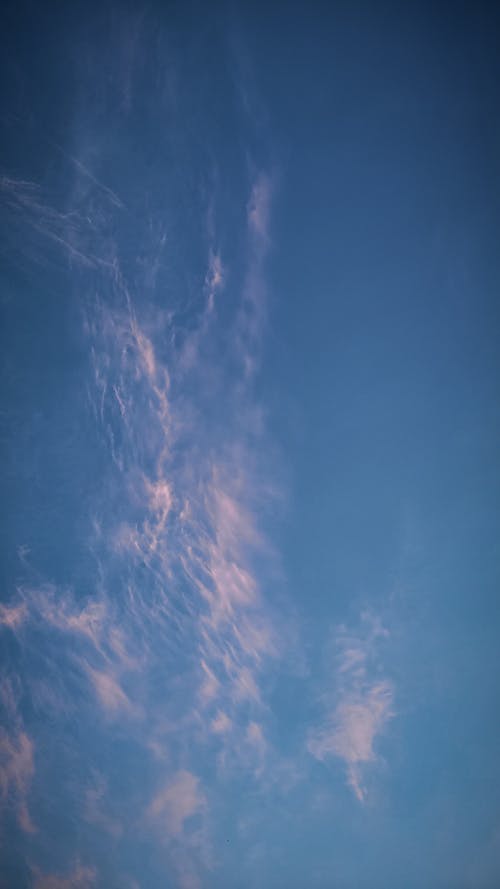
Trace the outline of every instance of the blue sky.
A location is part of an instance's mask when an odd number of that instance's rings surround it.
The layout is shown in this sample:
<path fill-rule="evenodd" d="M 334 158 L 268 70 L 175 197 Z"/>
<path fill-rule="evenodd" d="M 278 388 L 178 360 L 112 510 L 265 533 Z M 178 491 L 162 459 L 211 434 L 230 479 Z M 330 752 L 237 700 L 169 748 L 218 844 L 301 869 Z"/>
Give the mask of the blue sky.
<path fill-rule="evenodd" d="M 0 887 L 56 888 L 371 889 L 492 889 L 500 883 L 498 586 L 499 578 L 499 165 L 497 16 L 491 4 L 262 4 L 54 5 L 52 12 L 19 2 L 2 11 L 1 145 L 2 581 L 0 608 Z"/>

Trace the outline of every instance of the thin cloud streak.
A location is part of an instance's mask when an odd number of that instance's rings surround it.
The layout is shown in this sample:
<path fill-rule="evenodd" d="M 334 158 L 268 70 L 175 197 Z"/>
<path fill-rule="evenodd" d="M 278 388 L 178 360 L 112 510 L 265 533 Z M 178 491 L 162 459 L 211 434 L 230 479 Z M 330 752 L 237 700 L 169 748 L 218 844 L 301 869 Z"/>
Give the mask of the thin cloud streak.
<path fill-rule="evenodd" d="M 32 834 L 36 832 L 37 828 L 32 819 L 28 804 L 31 787 L 35 772 L 35 743 L 25 729 L 19 707 L 21 684 L 17 676 L 10 678 L 3 676 L 0 682 L 0 700 L 2 721 L 6 727 L 0 725 L 0 812 L 3 816 L 10 805 L 14 810 L 19 826 L 24 833 Z"/>
<path fill-rule="evenodd" d="M 27 803 L 27 798 L 34 772 L 34 743 L 23 730 L 16 730 L 10 733 L 0 727 L 0 805 L 3 810 L 12 797 L 19 825 L 25 833 L 33 833 L 37 830 L 31 819 Z"/>
<path fill-rule="evenodd" d="M 84 866 L 78 861 L 71 870 L 65 874 L 47 873 L 43 873 L 37 868 L 33 868 L 34 884 L 33 882 L 34 889 L 90 889 L 96 884 L 97 876 L 97 872 L 95 868 Z"/>

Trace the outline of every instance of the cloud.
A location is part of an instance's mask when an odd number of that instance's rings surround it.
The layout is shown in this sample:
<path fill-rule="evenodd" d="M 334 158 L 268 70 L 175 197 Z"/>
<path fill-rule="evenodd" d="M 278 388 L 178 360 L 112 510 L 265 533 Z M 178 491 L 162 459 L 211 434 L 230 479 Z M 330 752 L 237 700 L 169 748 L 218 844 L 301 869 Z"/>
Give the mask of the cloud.
<path fill-rule="evenodd" d="M 180 770 L 173 777 L 155 797 L 151 803 L 148 812 L 151 817 L 161 822 L 169 837 L 180 838 L 184 833 L 186 821 L 193 816 L 204 813 L 206 809 L 206 800 L 199 788 L 199 779 L 193 774 L 186 770 Z"/>
<path fill-rule="evenodd" d="M 95 227 L 89 217 L 75 209 L 67 211 L 60 209 L 53 205 L 45 198 L 39 185 L 33 182 L 16 179 L 3 175 L 0 179 L 0 194 L 2 198 L 2 206 L 9 224 L 9 238 L 11 250 L 23 250 L 24 258 L 32 262 L 34 258 L 41 264 L 47 264 L 46 249 L 48 243 L 78 266 L 89 269 L 96 268 L 107 264 L 103 257 L 99 255 L 95 234 Z M 37 247 L 32 238 L 37 235 L 41 236 L 44 250 Z M 19 234 L 15 241 L 11 241 L 11 232 Z M 23 243 L 27 241 L 31 248 L 29 253 Z"/>
<path fill-rule="evenodd" d="M 115 677 L 110 673 L 94 669 L 86 664 L 86 670 L 94 688 L 101 705 L 107 713 L 113 715 L 124 714 L 130 716 L 136 716 L 140 713 L 139 708 L 133 705 Z"/>
<path fill-rule="evenodd" d="M 223 290 L 225 283 L 225 271 L 220 254 L 211 249 L 209 253 L 208 267 L 204 285 L 204 307 L 198 325 L 185 336 L 177 361 L 177 373 L 183 375 L 192 372 L 199 372 L 200 368 L 204 364 L 203 351 L 207 344 L 210 334 L 214 332 L 214 325 L 217 320 L 214 315 L 218 293 Z"/>
<path fill-rule="evenodd" d="M 212 311 L 214 304 L 214 299 L 216 292 L 222 288 L 224 284 L 224 270 L 221 258 L 219 253 L 210 252 L 209 266 L 206 278 L 206 285 L 208 293 L 208 302 L 207 307 L 209 311 Z"/>
<path fill-rule="evenodd" d="M 259 688 L 253 672 L 248 666 L 241 666 L 234 667 L 232 663 L 229 672 L 233 685 L 233 698 L 237 701 L 242 701 L 249 700 L 259 704 L 261 698 Z"/>
<path fill-rule="evenodd" d="M 198 690 L 198 694 L 203 702 L 208 703 L 215 699 L 220 689 L 220 683 L 214 673 L 207 664 L 203 658 L 201 658 L 200 663 L 202 674 L 201 683 Z"/>
<path fill-rule="evenodd" d="M 46 622 L 64 633 L 71 634 L 82 637 L 92 644 L 96 649 L 100 648 L 107 616 L 105 603 L 96 599 L 90 600 L 82 607 L 75 602 L 71 592 L 59 589 L 49 583 L 38 588 L 28 588 L 21 590 L 26 604 Z"/>
<path fill-rule="evenodd" d="M 72 651 L 74 657 L 74 641 L 79 640 L 81 644 L 80 650 L 92 651 L 98 654 L 101 660 L 111 666 L 119 673 L 124 670 L 132 671 L 138 669 L 141 663 L 140 658 L 134 654 L 135 647 L 126 634 L 125 626 L 120 624 L 119 611 L 103 593 L 88 599 L 83 605 L 77 602 L 72 591 L 64 588 L 59 588 L 52 584 L 46 584 L 39 587 L 19 587 L 18 592 L 22 599 L 23 613 L 33 621 L 40 620 L 45 630 L 53 627 L 69 640 L 73 638 Z M 81 658 L 80 663 L 85 664 L 87 659 Z"/>
<path fill-rule="evenodd" d="M 254 770 L 255 777 L 258 777 L 262 773 L 265 760 L 268 751 L 268 747 L 263 728 L 261 724 L 254 721 L 250 721 L 246 730 L 245 739 L 253 755 L 254 760 L 256 763 Z"/>
<path fill-rule="evenodd" d="M 247 227 L 248 233 L 247 266 L 242 300 L 235 332 L 235 341 L 237 345 L 238 356 L 242 364 L 245 380 L 249 381 L 254 377 L 259 367 L 262 336 L 265 328 L 266 315 L 267 291 L 264 269 L 270 245 L 270 222 L 271 202 L 273 189 L 270 177 L 261 171 L 252 184 L 250 197 L 247 207 Z"/>
<path fill-rule="evenodd" d="M 258 528 L 252 508 L 252 498 L 256 493 L 250 479 L 246 480 L 242 466 L 237 462 L 232 469 L 229 460 L 225 466 L 215 466 L 205 487 L 202 507 L 208 532 L 188 554 L 183 563 L 189 577 L 206 605 L 200 625 L 200 663 L 202 670 L 200 694 L 206 702 L 237 705 L 245 701 L 260 705 L 259 675 L 267 662 L 278 654 L 274 621 L 269 608 L 263 599 L 257 577 L 252 565 L 254 554 L 266 554 L 266 545 Z"/>
<path fill-rule="evenodd" d="M 33 884 L 34 889 L 89 889 L 95 885 L 97 877 L 96 869 L 84 866 L 81 863 L 77 862 L 72 870 L 65 875 L 53 873 L 43 873 L 37 868 L 33 868 L 34 881 Z"/>
<path fill-rule="evenodd" d="M 19 626 L 26 620 L 27 614 L 27 608 L 24 602 L 14 606 L 8 606 L 0 603 L 0 625 L 13 629 L 17 628 Z"/>
<path fill-rule="evenodd" d="M 208 860 L 206 836 L 196 824 L 208 821 L 208 791 L 197 776 L 214 774 L 220 750 L 232 750 L 252 782 L 270 750 L 268 722 L 273 717 L 266 700 L 268 673 L 286 645 L 273 601 L 277 559 L 270 539 L 276 490 L 263 410 L 252 384 L 259 369 L 266 312 L 265 262 L 270 246 L 273 182 L 261 172 L 248 184 L 246 160 L 240 196 L 237 168 L 211 202 L 214 226 L 207 233 L 206 216 L 196 205 L 198 183 L 206 193 L 208 179 L 202 169 L 199 183 L 189 157 L 173 168 L 171 192 L 165 158 L 176 159 L 166 135 L 175 129 L 154 89 L 166 76 L 156 57 L 152 70 L 138 47 L 140 88 L 127 68 L 117 88 L 128 92 L 128 115 L 152 72 L 155 86 L 140 110 L 140 132 L 154 107 L 151 123 L 164 119 L 159 164 L 148 147 L 142 159 L 140 142 L 122 146 L 135 121 L 111 121 L 107 90 L 113 78 L 113 45 L 77 91 L 78 101 L 90 89 L 93 98 L 79 119 L 65 128 L 77 149 L 57 148 L 59 161 L 66 160 L 60 179 L 53 161 L 46 182 L 56 177 L 55 197 L 33 183 L 1 179 L 0 191 L 22 233 L 35 233 L 40 261 L 50 262 L 51 251 L 71 262 L 71 318 L 83 313 L 91 375 L 85 361 L 77 362 L 78 383 L 87 392 L 95 428 L 89 429 L 86 413 L 82 448 L 94 448 L 82 462 L 99 475 L 83 492 L 71 530 L 81 534 L 80 549 L 71 533 L 61 536 L 75 545 L 50 567 L 47 582 L 21 589 L 21 605 L 0 611 L 0 622 L 9 628 L 23 626 L 22 683 L 28 711 L 35 710 L 35 728 L 61 752 L 60 773 L 72 767 L 75 782 L 94 765 L 105 770 L 116 739 L 117 756 L 137 756 L 137 774 L 151 777 L 153 792 L 134 784 L 134 802 L 166 837 L 184 886 L 200 883 L 189 857 Z M 80 818 L 113 836 L 121 835 L 111 797 L 126 808 L 132 779 L 117 790 L 110 774 L 99 773 L 76 790 Z M 17 796 L 19 822 L 28 825 L 25 804 L 33 774 L 35 744 L 19 722 L 6 747 L 8 797 Z M 96 872 L 69 857 L 66 872 L 36 873 L 37 889 L 63 889 L 97 882 Z M 96 94 L 93 72 L 105 65 L 105 77 Z M 65 489 L 54 493 L 65 522 Z M 219 208 L 231 222 L 218 227 Z M 121 180 L 120 195 L 107 185 Z M 240 218 L 241 232 L 229 230 Z M 75 400 L 75 422 L 82 418 Z M 40 576 L 30 563 L 30 578 Z"/>
<path fill-rule="evenodd" d="M 232 721 L 223 710 L 219 710 L 216 715 L 212 720 L 210 726 L 212 731 L 216 734 L 224 734 L 232 730 Z"/>
<path fill-rule="evenodd" d="M 217 298 L 229 274 L 213 243 L 209 247 L 201 316 L 187 337 L 180 337 L 155 307 L 134 304 L 118 254 L 112 258 L 110 299 L 97 297 L 87 328 L 93 367 L 91 399 L 98 432 L 111 455 L 107 487 L 96 500 L 89 551 L 94 560 L 96 582 L 91 592 L 49 583 L 19 589 L 21 605 L 0 612 L 0 621 L 10 627 L 26 622 L 35 634 L 45 634 L 43 687 L 29 676 L 26 683 L 41 707 L 52 700 L 51 712 L 65 713 L 64 702 L 77 700 L 72 683 L 81 691 L 81 677 L 88 681 L 107 719 L 96 720 L 96 732 L 119 731 L 134 718 L 133 739 L 154 768 L 174 770 L 143 810 L 164 837 L 183 886 L 199 885 L 198 864 L 210 862 L 207 798 L 198 777 L 200 757 L 212 756 L 217 768 L 220 751 L 229 751 L 251 780 L 258 779 L 269 751 L 265 722 L 268 718 L 263 681 L 270 663 L 280 655 L 282 645 L 273 609 L 263 582 L 277 559 L 264 525 L 277 489 L 268 479 L 265 425 L 246 373 L 250 361 L 256 369 L 265 295 L 261 267 L 268 249 L 271 190 L 268 178 L 260 176 L 252 187 L 247 220 L 247 264 L 244 287 L 232 309 L 230 327 L 214 334 Z M 82 818 L 113 836 L 120 837 L 121 825 L 108 811 L 106 775 L 83 789 Z M 96 873 L 77 864 L 71 874 L 37 874 L 39 889 L 91 885 Z M 9 787 L 17 787 L 19 823 L 29 823 L 22 809 L 30 781 L 28 752 L 17 742 L 25 761 L 25 784 L 9 777 Z M 185 383 L 190 373 L 211 382 L 206 388 Z M 240 368 L 233 369 L 233 343 L 241 342 Z M 48 668 L 54 650 L 57 670 Z M 87 713 L 95 712 L 92 695 Z M 215 351 L 225 339 L 230 345 Z"/>
<path fill-rule="evenodd" d="M 106 810 L 106 804 L 108 796 L 108 788 L 106 778 L 101 774 L 94 771 L 91 784 L 85 791 L 84 817 L 86 821 L 97 826 L 116 838 L 120 837 L 124 831 L 121 822 L 117 819 L 111 816 Z"/>
<path fill-rule="evenodd" d="M 206 815 L 208 807 L 205 795 L 201 789 L 199 778 L 187 769 L 181 769 L 172 775 L 153 799 L 147 811 L 148 818 L 155 823 L 165 844 L 169 850 L 174 867 L 177 873 L 178 885 L 184 889 L 198 889 L 201 885 L 199 873 L 200 867 L 212 867 L 211 850 L 207 835 Z"/>
<path fill-rule="evenodd" d="M 33 740 L 25 730 L 18 705 L 22 686 L 18 676 L 14 675 L 10 677 L 3 676 L 0 685 L 0 702 L 3 712 L 1 716 L 5 726 L 0 726 L 0 808 L 2 812 L 10 806 L 14 810 L 19 827 L 26 833 L 35 833 L 37 829 L 32 820 L 28 806 L 28 799 L 35 770 L 34 754 L 35 748 Z"/>
<path fill-rule="evenodd" d="M 9 732 L 0 727 L 0 802 L 3 808 L 13 799 L 19 825 L 24 832 L 33 833 L 36 829 L 32 823 L 27 804 L 27 798 L 34 772 L 34 745 L 30 737 L 22 730 L 16 730 Z"/>
<path fill-rule="evenodd" d="M 322 760 L 332 755 L 340 758 L 346 763 L 349 783 L 358 799 L 363 802 L 366 793 L 361 783 L 362 775 L 362 767 L 376 758 L 373 746 L 375 739 L 383 729 L 387 721 L 392 715 L 392 703 L 393 697 L 392 686 L 386 681 L 359 689 L 353 689 L 351 693 L 344 693 L 323 729 L 316 733 L 309 741 L 309 750 L 317 759 Z"/>
<path fill-rule="evenodd" d="M 201 886 L 200 869 L 210 869 L 213 865 L 211 847 L 208 837 L 207 819 L 208 807 L 205 795 L 201 788 L 199 778 L 188 769 L 180 769 L 169 778 L 162 789 L 155 795 L 146 812 L 147 820 L 154 825 L 168 851 L 177 875 L 177 884 L 184 889 L 197 889 Z"/>
<path fill-rule="evenodd" d="M 261 173 L 256 179 L 253 184 L 247 210 L 248 222 L 249 228 L 253 236 L 265 244 L 268 240 L 269 236 L 270 210 L 271 206 L 272 190 L 271 182 L 268 175 Z"/>
<path fill-rule="evenodd" d="M 359 801 L 365 801 L 366 790 L 363 784 L 364 767 L 376 760 L 375 742 L 383 732 L 387 723 L 393 716 L 394 689 L 390 680 L 379 676 L 374 664 L 376 660 L 378 638 L 388 635 L 380 622 L 369 615 L 363 615 L 362 635 L 348 633 L 343 626 L 337 631 L 334 644 L 337 651 L 334 690 L 327 689 L 326 697 L 333 700 L 331 706 L 327 708 L 322 724 L 311 731 L 308 740 L 308 751 L 319 760 L 335 757 L 343 761 L 346 768 L 348 782 Z"/>
<path fill-rule="evenodd" d="M 264 734 L 263 733 L 262 726 L 257 723 L 253 721 L 248 724 L 246 735 L 248 741 L 253 745 L 262 750 L 265 746 Z"/>

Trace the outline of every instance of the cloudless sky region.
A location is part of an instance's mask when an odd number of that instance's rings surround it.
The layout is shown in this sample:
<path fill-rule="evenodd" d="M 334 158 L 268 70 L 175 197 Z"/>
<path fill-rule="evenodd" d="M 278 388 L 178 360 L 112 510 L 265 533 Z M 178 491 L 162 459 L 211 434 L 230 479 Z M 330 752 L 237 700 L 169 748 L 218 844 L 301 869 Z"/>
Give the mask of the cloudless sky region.
<path fill-rule="evenodd" d="M 497 889 L 500 885 L 500 441 L 500 17 L 497 3 L 279 2 L 19 3 L 3 3 L 0 21 L 1 586 L 0 591 L 0 888 L 9 889 Z"/>

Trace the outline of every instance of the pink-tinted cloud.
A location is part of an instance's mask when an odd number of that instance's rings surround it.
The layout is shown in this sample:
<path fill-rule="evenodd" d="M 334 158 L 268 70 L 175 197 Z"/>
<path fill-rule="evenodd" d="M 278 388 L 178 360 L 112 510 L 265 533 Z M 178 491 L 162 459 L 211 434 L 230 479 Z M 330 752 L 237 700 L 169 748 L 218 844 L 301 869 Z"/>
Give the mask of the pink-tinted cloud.
<path fill-rule="evenodd" d="M 202 657 L 200 664 L 202 677 L 198 693 L 203 702 L 208 703 L 215 699 L 220 689 L 220 683 L 213 671 L 208 665 Z"/>
<path fill-rule="evenodd" d="M 187 769 L 181 769 L 172 775 L 153 799 L 147 811 L 148 820 L 154 823 L 169 853 L 177 875 L 177 882 L 181 889 L 199 889 L 202 884 L 199 871 L 212 867 L 211 847 L 208 839 L 207 824 L 207 800 L 201 788 L 199 778 Z"/>
<path fill-rule="evenodd" d="M 98 772 L 94 771 L 91 782 L 85 791 L 83 816 L 87 822 L 94 825 L 103 830 L 111 836 L 117 838 L 121 836 L 123 832 L 123 827 L 121 821 L 108 812 L 109 796 L 109 792 L 106 778 Z"/>
<path fill-rule="evenodd" d="M 235 380 L 212 377 L 213 349 L 203 348 L 217 314 L 215 299 L 228 275 L 216 250 L 211 249 L 205 284 L 203 318 L 192 333 L 190 359 L 174 346 L 175 335 L 159 336 L 154 312 L 147 320 L 137 318 L 117 260 L 112 276 L 121 307 L 102 311 L 102 325 L 90 324 L 95 374 L 95 416 L 109 442 L 116 491 L 108 491 L 93 525 L 98 583 L 90 592 L 63 590 L 51 585 L 22 591 L 23 608 L 44 630 L 66 638 L 59 649 L 89 682 L 106 717 L 104 729 L 135 717 L 134 733 L 146 754 L 173 772 L 146 811 L 174 848 L 184 885 L 199 880 L 183 852 L 205 844 L 204 833 L 191 830 L 191 817 L 200 816 L 206 822 L 207 802 L 195 773 L 196 744 L 207 750 L 227 751 L 256 778 L 269 752 L 265 723 L 268 716 L 263 688 L 266 669 L 282 648 L 278 631 L 262 580 L 275 555 L 263 527 L 262 514 L 276 493 L 258 463 L 260 452 L 254 441 L 265 443 L 265 423 L 241 367 Z M 271 190 L 268 178 L 260 177 L 253 187 L 247 216 L 248 268 L 244 296 L 249 312 L 234 312 L 236 333 L 250 362 L 259 360 L 254 346 L 259 336 L 264 292 L 261 266 L 268 247 Z M 99 784 L 84 793 L 84 818 L 117 837 L 121 828 L 107 811 L 104 784 Z M 216 381 L 214 398 L 198 405 L 196 388 L 191 404 L 181 385 L 191 369 Z M 226 400 L 235 407 L 219 429 L 213 428 L 211 409 Z M 62 676 L 52 691 L 47 680 L 44 700 L 72 695 Z M 120 601 L 111 600 L 108 591 L 120 576 Z M 48 876 L 43 878 L 63 887 L 71 876 Z M 114 502 L 121 503 L 118 521 Z"/>
<path fill-rule="evenodd" d="M 32 833 L 36 829 L 32 822 L 27 805 L 27 798 L 35 769 L 34 762 L 34 745 L 29 736 L 22 730 L 15 730 L 11 733 L 0 727 L 0 803 L 3 809 L 9 800 L 13 800 L 19 825 L 25 832 Z"/>
<path fill-rule="evenodd" d="M 260 704 L 259 674 L 267 660 L 277 655 L 276 634 L 273 619 L 262 596 L 257 575 L 252 566 L 253 554 L 267 551 L 252 508 L 252 498 L 255 494 L 250 479 L 246 480 L 243 468 L 238 462 L 231 473 L 230 466 L 213 468 L 211 482 L 206 486 L 204 501 L 205 513 L 209 520 L 210 536 L 202 540 L 196 556 L 192 554 L 185 566 L 208 608 L 203 616 L 201 642 L 203 674 L 203 697 L 214 699 L 218 695 L 237 704 L 246 700 Z"/>
<path fill-rule="evenodd" d="M 392 715 L 392 707 L 393 693 L 391 684 L 387 682 L 380 682 L 343 694 L 338 704 L 330 715 L 322 729 L 313 734 L 309 741 L 309 751 L 318 759 L 322 760 L 330 756 L 336 756 L 346 763 L 349 784 L 360 801 L 364 800 L 366 792 L 362 784 L 362 776 L 363 766 L 375 760 L 374 741 L 383 729 L 387 721 Z"/>
<path fill-rule="evenodd" d="M 148 808 L 148 814 L 163 826 L 168 836 L 177 839 L 181 837 L 184 831 L 186 821 L 191 817 L 206 812 L 206 799 L 200 788 L 199 778 L 187 770 L 180 770 L 170 779 L 162 790 L 155 797 Z"/>
<path fill-rule="evenodd" d="M 95 885 L 97 877 L 97 873 L 95 869 L 91 867 L 87 867 L 77 862 L 71 871 L 65 874 L 47 873 L 42 873 L 38 868 L 33 868 L 33 872 L 34 880 L 33 885 L 34 889 L 89 889 Z"/>
<path fill-rule="evenodd" d="M 248 222 L 249 228 L 253 235 L 265 242 L 268 240 L 272 191 L 271 181 L 267 175 L 261 174 L 256 180 L 253 185 L 250 199 L 248 205 Z"/>
<path fill-rule="evenodd" d="M 246 742 L 250 750 L 252 760 L 254 764 L 253 773 L 257 777 L 262 773 L 266 757 L 268 750 L 268 746 L 262 725 L 255 721 L 251 721 L 248 725 L 246 730 L 245 737 Z"/>
<path fill-rule="evenodd" d="M 0 625 L 13 629 L 14 629 L 21 625 L 26 619 L 28 615 L 28 610 L 25 603 L 21 603 L 14 606 L 9 606 L 0 604 Z"/>
<path fill-rule="evenodd" d="M 88 216 L 74 209 L 69 211 L 59 209 L 47 200 L 41 188 L 35 183 L 0 175 L 0 193 L 4 207 L 11 214 L 13 219 L 21 221 L 31 235 L 39 235 L 45 242 L 45 246 L 50 243 L 76 265 L 88 268 L 96 268 L 106 266 L 107 262 L 96 248 L 94 227 Z M 31 242 L 32 249 L 26 258 L 32 263 L 34 259 L 41 263 L 46 262 L 43 251 L 37 250 Z"/>
<path fill-rule="evenodd" d="M 212 720 L 210 724 L 211 730 L 216 734 L 225 734 L 231 731 L 233 724 L 231 719 L 227 715 L 223 710 L 219 710 L 216 715 Z"/>
<path fill-rule="evenodd" d="M 206 285 L 208 292 L 208 300 L 207 307 L 209 311 L 213 311 L 214 298 L 217 291 L 223 287 L 224 283 L 224 270 L 221 258 L 219 253 L 210 252 L 209 266 L 206 278 Z"/>
<path fill-rule="evenodd" d="M 337 632 L 335 642 L 337 650 L 335 686 L 333 690 L 327 690 L 327 698 L 333 699 L 331 706 L 325 712 L 322 724 L 310 732 L 307 749 L 316 759 L 323 760 L 329 757 L 336 757 L 343 761 L 346 767 L 348 782 L 357 798 L 362 802 L 366 797 L 366 790 L 363 783 L 364 768 L 377 759 L 375 744 L 393 713 L 394 686 L 388 679 L 379 677 L 375 668 L 378 636 L 387 636 L 379 621 L 374 621 L 369 615 L 365 615 L 361 635 L 349 634 L 343 627 Z"/>
<path fill-rule="evenodd" d="M 192 372 L 198 372 L 203 364 L 202 353 L 215 321 L 214 314 L 218 292 L 224 289 L 225 279 L 225 270 L 219 253 L 210 250 L 204 289 L 205 303 L 202 315 L 197 326 L 185 336 L 177 361 L 177 372 L 182 375 Z"/>
<path fill-rule="evenodd" d="M 109 715 L 122 715 L 135 716 L 139 715 L 140 710 L 137 706 L 133 705 L 115 677 L 110 673 L 94 669 L 86 664 L 86 670 L 97 695 L 100 704 Z"/>

